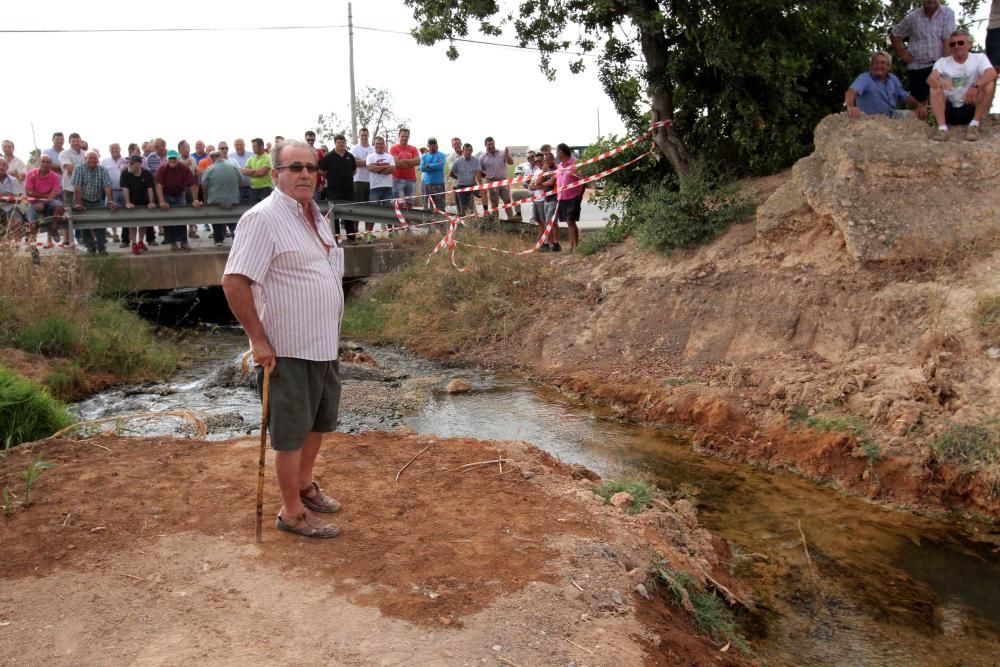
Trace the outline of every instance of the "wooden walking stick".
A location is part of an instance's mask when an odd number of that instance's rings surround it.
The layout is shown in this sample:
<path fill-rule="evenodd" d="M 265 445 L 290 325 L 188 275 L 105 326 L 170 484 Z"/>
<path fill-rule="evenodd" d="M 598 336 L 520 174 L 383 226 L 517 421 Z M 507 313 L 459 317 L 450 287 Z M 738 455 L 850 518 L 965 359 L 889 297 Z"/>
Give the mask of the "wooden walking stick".
<path fill-rule="evenodd" d="M 262 542 L 263 498 L 267 432 L 269 414 L 269 386 L 270 374 L 265 368 L 263 374 L 261 430 L 260 439 L 258 477 L 256 503 L 256 524 L 255 537 L 258 544 Z"/>

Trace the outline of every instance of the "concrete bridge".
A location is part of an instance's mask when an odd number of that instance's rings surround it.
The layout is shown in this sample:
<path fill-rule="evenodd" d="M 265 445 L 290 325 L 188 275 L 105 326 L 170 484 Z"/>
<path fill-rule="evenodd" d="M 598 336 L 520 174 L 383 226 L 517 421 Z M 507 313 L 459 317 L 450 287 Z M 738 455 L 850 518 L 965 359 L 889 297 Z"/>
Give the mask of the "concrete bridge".
<path fill-rule="evenodd" d="M 198 209 L 190 207 L 167 209 L 120 209 L 113 211 L 102 209 L 72 212 L 72 224 L 75 229 L 88 229 L 134 227 L 196 225 L 200 239 L 189 239 L 191 252 L 175 252 L 168 246 L 153 246 L 143 255 L 132 255 L 130 248 L 121 248 L 109 238 L 107 248 L 110 257 L 121 266 L 120 274 L 126 276 L 132 290 L 159 290 L 220 285 L 232 240 L 227 238 L 224 247 L 215 246 L 210 232 L 203 229 L 204 224 L 235 223 L 250 206 L 243 205 L 227 209 L 205 206 Z M 362 277 L 391 270 L 400 264 L 407 253 L 394 246 L 380 234 L 380 240 L 373 244 L 345 245 L 345 279 Z M 393 209 L 358 205 L 346 209 L 343 214 L 385 224 L 396 221 Z M 430 212 L 419 209 L 407 211 L 407 222 L 415 223 L 442 219 Z M 42 255 L 68 252 L 64 249 L 42 250 Z"/>

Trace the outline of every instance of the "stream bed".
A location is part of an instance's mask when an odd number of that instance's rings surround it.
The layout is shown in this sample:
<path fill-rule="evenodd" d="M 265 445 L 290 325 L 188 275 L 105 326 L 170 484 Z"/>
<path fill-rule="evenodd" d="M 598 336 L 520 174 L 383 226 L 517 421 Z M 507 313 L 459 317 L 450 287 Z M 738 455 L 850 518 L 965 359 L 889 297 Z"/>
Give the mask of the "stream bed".
<path fill-rule="evenodd" d="M 516 377 L 463 369 L 448 369 L 397 349 L 366 349 L 379 367 L 346 364 L 341 430 L 354 432 L 407 426 L 418 432 L 485 439 L 515 439 L 531 442 L 567 463 L 581 463 L 607 478 L 647 478 L 672 495 L 690 497 L 698 506 L 701 524 L 731 543 L 733 569 L 756 601 L 757 612 L 740 618 L 744 632 L 757 654 L 769 665 L 997 665 L 1000 657 L 1000 527 L 983 523 L 928 518 L 872 504 L 783 471 L 762 470 L 696 453 L 682 432 L 618 422 L 609 412 Z M 237 329 L 216 329 L 189 339 L 198 360 L 166 384 L 111 389 L 73 406 L 83 419 L 182 408 L 209 414 L 210 440 L 259 433 L 260 408 L 253 390 L 238 374 L 238 359 L 247 342 Z M 178 433 L 178 420 L 122 423 L 122 429 L 142 436 Z M 455 376 L 471 383 L 472 392 L 449 395 L 443 388 Z"/>

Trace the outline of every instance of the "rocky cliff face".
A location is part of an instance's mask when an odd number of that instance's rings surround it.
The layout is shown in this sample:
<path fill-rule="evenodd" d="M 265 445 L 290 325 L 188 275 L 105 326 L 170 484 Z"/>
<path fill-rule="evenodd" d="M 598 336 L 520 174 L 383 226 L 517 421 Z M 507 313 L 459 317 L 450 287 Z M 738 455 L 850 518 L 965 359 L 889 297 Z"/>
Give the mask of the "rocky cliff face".
<path fill-rule="evenodd" d="M 784 185 L 758 210 L 758 231 L 767 232 L 805 214 L 829 219 L 843 235 L 847 251 L 857 263 L 921 259 L 938 256 L 970 243 L 1000 235 L 1000 123 L 987 119 L 979 142 L 965 142 L 965 128 L 952 128 L 949 142 L 930 141 L 931 127 L 917 119 L 895 120 L 879 117 L 852 121 L 844 113 L 825 117 L 815 129 L 815 152 L 794 165 L 792 180 Z"/>

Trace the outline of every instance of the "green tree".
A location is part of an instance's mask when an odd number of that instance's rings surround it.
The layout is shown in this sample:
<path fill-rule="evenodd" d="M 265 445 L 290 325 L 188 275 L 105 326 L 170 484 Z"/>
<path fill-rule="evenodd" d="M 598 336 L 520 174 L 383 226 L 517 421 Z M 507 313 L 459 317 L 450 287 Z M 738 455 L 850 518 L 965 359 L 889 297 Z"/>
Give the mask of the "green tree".
<path fill-rule="evenodd" d="M 390 145 L 397 141 L 399 129 L 407 126 L 410 120 L 399 116 L 394 109 L 394 101 L 389 90 L 367 86 L 356 95 L 356 104 L 358 128 L 367 127 L 373 140 L 375 136 L 383 136 Z M 314 129 L 320 141 L 331 141 L 335 135 L 342 133 L 350 137 L 349 122 L 343 121 L 337 111 L 319 115 Z M 350 108 L 348 103 L 345 116 L 350 116 Z"/>
<path fill-rule="evenodd" d="M 708 163 L 722 163 L 736 171 L 768 172 L 786 166 L 810 150 L 812 130 L 822 117 L 841 108 L 844 91 L 856 74 L 866 69 L 870 51 L 886 47 L 889 27 L 916 3 L 899 0 L 830 0 L 809 3 L 784 0 L 521 0 L 516 12 L 502 12 L 497 0 L 405 0 L 418 23 L 411 33 L 421 45 L 449 42 L 448 57 L 459 57 L 455 40 L 468 36 L 470 24 L 489 37 L 502 36 L 505 25 L 512 28 L 520 45 L 539 49 L 541 70 L 553 79 L 552 54 L 573 49 L 596 57 L 600 82 L 632 132 L 646 128 L 651 120 L 672 119 L 675 125 L 655 133 L 654 142 L 677 174 L 689 173 L 695 155 Z M 569 63 L 571 72 L 581 72 L 586 62 L 582 57 Z M 979 0 L 966 0 L 961 7 L 974 10 Z"/>

